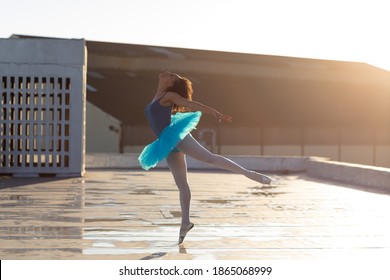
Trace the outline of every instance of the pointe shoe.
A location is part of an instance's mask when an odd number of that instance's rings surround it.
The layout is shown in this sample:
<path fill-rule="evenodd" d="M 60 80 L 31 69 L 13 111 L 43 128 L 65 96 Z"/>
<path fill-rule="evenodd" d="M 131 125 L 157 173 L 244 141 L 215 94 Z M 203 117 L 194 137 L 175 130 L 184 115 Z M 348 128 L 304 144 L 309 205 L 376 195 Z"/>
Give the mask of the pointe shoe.
<path fill-rule="evenodd" d="M 178 244 L 181 244 L 184 240 L 187 234 L 194 226 L 193 222 L 192 224 L 191 222 L 190 225 L 185 229 L 180 229 L 179 238 Z"/>
<path fill-rule="evenodd" d="M 269 177 L 263 174 L 255 172 L 256 171 L 251 171 L 249 176 L 247 176 L 251 179 L 256 181 L 260 183 L 269 185 L 271 183 L 272 179 Z"/>
<path fill-rule="evenodd" d="M 262 174 L 263 178 L 262 183 L 265 184 L 270 185 L 272 181 L 272 179 L 270 177 L 263 175 Z"/>

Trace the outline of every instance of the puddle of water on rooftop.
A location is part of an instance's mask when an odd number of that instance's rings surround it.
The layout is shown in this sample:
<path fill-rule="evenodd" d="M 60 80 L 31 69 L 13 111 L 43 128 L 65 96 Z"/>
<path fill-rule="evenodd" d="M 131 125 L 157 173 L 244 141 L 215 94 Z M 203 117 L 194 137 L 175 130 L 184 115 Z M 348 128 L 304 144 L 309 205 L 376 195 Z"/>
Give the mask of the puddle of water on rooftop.
<path fill-rule="evenodd" d="M 209 199 L 211 200 L 199 200 L 200 202 L 205 203 L 220 204 L 230 204 L 234 201 L 230 200 L 218 199 L 213 199 L 215 200 Z"/>
<path fill-rule="evenodd" d="M 116 246 L 114 244 L 106 242 L 94 242 L 92 245 L 92 247 L 107 248 L 115 248 Z"/>
<path fill-rule="evenodd" d="M 153 254 L 155 249 L 153 248 L 138 249 L 134 248 L 86 248 L 81 251 L 85 255 L 119 255 L 138 254 Z M 172 252 L 177 250 L 172 249 Z"/>
<path fill-rule="evenodd" d="M 157 259 L 162 257 L 166 255 L 168 253 L 166 252 L 157 252 L 142 258 L 139 260 L 148 260 Z"/>
<path fill-rule="evenodd" d="M 112 207 L 124 205 L 127 203 L 108 202 L 102 203 L 94 203 L 86 202 L 85 204 L 85 208 L 92 207 Z"/>
<path fill-rule="evenodd" d="M 110 180 L 114 180 L 127 181 L 129 180 L 129 178 L 123 177 L 114 177 L 110 178 Z"/>
<path fill-rule="evenodd" d="M 33 205 L 34 203 L 34 199 L 31 198 L 27 195 L 16 195 L 13 194 L 9 195 L 4 195 L 0 197 L 0 201 L 8 201 L 8 203 L 1 203 L 1 206 L 4 207 L 20 206 Z"/>
<path fill-rule="evenodd" d="M 270 185 L 269 186 L 253 187 L 251 189 L 250 187 L 248 192 L 252 195 L 267 197 L 275 197 L 279 195 L 287 194 L 286 192 L 282 192 L 272 191 L 272 190 L 277 188 L 277 187 Z"/>
<path fill-rule="evenodd" d="M 80 254 L 82 251 L 82 249 L 64 248 L 54 248 L 56 249 L 48 248 L 42 249 L 38 248 L 34 248 L 28 249 L 22 248 L 20 249 L 6 249 L 1 251 L 5 253 L 6 254 L 12 256 L 24 254 L 28 254 L 29 257 L 33 259 L 32 252 L 36 252 L 38 256 L 39 255 L 38 252 L 48 252 L 48 251 L 53 254 L 56 252 L 63 252 L 75 254 Z"/>
<path fill-rule="evenodd" d="M 304 212 L 307 211 L 311 211 L 315 210 L 315 208 L 310 206 L 306 206 L 300 205 L 302 206 L 286 205 L 265 205 L 268 207 L 276 211 L 300 211 Z"/>
<path fill-rule="evenodd" d="M 91 180 L 87 180 L 83 183 L 90 184 L 106 184 L 110 182 L 105 181 Z"/>
<path fill-rule="evenodd" d="M 148 190 L 145 186 L 145 188 L 141 188 L 137 187 L 136 189 L 130 192 L 129 193 L 129 194 L 140 195 L 155 195 L 157 194 L 156 191 L 149 189 Z"/>
<path fill-rule="evenodd" d="M 251 194 L 256 196 L 271 197 L 275 197 L 279 195 L 286 194 L 286 192 L 275 192 L 263 191 L 265 192 L 261 191 L 253 191 L 255 192 L 251 192 Z"/>
<path fill-rule="evenodd" d="M 148 174 L 140 174 L 128 173 L 130 174 L 125 173 L 121 175 L 127 176 L 140 177 L 148 176 L 146 175 Z"/>
<path fill-rule="evenodd" d="M 85 223 L 96 222 L 119 222 L 128 221 L 128 219 L 109 218 L 85 218 L 84 221 Z"/>

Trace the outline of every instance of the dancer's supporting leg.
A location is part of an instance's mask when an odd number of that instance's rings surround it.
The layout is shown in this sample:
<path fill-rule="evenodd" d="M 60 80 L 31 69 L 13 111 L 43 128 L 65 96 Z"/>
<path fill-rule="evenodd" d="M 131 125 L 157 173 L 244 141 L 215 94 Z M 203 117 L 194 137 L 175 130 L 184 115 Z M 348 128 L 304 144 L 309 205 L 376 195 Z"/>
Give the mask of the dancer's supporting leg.
<path fill-rule="evenodd" d="M 177 148 L 182 152 L 200 161 L 205 162 L 223 169 L 231 171 L 235 173 L 242 174 L 251 179 L 264 184 L 270 184 L 271 179 L 263 174 L 251 171 L 224 157 L 219 155 L 214 154 L 210 152 L 201 145 L 189 134 L 178 144 Z"/>
<path fill-rule="evenodd" d="M 169 167 L 173 175 L 176 184 L 179 190 L 181 210 L 182 219 L 181 222 L 181 226 L 179 236 L 179 244 L 182 243 L 185 237 L 188 232 L 194 225 L 190 221 L 189 214 L 190 210 L 191 192 L 188 184 L 187 177 L 187 166 L 185 156 L 185 154 L 181 152 L 171 152 L 166 159 Z"/>

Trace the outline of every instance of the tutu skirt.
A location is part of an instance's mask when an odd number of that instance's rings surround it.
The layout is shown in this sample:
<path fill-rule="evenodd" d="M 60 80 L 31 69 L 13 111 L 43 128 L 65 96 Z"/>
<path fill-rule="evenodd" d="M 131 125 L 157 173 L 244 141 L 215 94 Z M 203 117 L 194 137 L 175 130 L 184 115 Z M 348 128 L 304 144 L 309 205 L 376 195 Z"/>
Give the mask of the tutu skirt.
<path fill-rule="evenodd" d="M 167 157 L 169 153 L 175 149 L 176 145 L 186 137 L 192 130 L 196 128 L 202 114 L 201 112 L 191 112 L 181 113 L 179 112 L 174 115 L 172 115 L 170 123 L 160 134 L 157 140 L 146 146 L 141 153 L 138 159 L 140 164 L 143 169 L 148 170 L 156 166 L 159 162 Z"/>

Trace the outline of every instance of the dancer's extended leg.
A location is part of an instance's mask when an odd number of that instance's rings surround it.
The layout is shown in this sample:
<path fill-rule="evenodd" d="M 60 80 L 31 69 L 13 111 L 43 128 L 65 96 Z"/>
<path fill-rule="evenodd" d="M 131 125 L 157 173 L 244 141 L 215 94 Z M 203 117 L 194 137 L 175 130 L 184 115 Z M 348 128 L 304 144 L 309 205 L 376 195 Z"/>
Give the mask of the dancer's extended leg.
<path fill-rule="evenodd" d="M 234 162 L 229 159 L 219 155 L 214 154 L 210 152 L 201 145 L 189 134 L 176 146 L 182 152 L 200 161 L 205 162 L 223 169 L 231 171 L 235 173 L 242 174 L 251 179 L 261 183 L 269 184 L 271 181 L 271 179 L 263 174 L 251 171 L 241 166 Z"/>
<path fill-rule="evenodd" d="M 182 152 L 171 152 L 166 159 L 169 167 L 173 175 L 176 184 L 179 190 L 181 210 L 182 219 L 181 222 L 181 226 L 179 236 L 179 243 L 182 243 L 186 234 L 192 229 L 194 225 L 190 221 L 189 214 L 190 210 L 191 192 L 188 184 L 187 177 L 187 166 L 185 156 Z"/>

